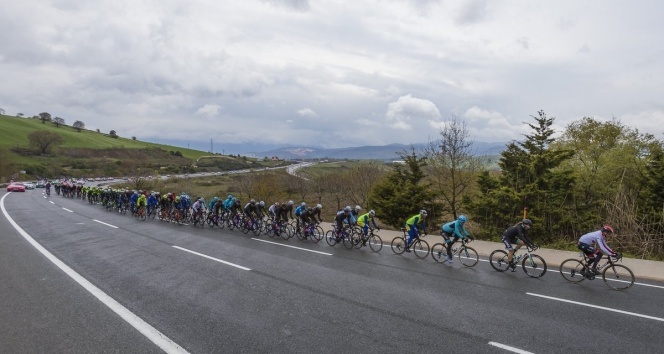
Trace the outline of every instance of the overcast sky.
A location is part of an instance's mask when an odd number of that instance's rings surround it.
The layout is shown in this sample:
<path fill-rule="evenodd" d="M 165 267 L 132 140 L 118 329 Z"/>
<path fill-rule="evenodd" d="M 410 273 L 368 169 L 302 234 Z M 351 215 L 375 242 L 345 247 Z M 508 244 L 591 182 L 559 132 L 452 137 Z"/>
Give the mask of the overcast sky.
<path fill-rule="evenodd" d="M 12 116 L 20 112 L 29 117 L 45 111 L 65 119 L 68 125 L 79 119 L 89 128 L 147 140 L 159 138 L 227 143 L 255 142 L 336 147 L 424 142 L 437 138 L 440 125 L 454 116 L 466 122 L 473 140 L 491 142 L 518 140 L 528 131 L 524 125 L 539 109 L 556 118 L 556 128 L 562 130 L 567 124 L 586 116 L 609 121 L 613 116 L 630 126 L 664 139 L 664 3 L 660 1 L 447 1 L 221 0 L 93 0 L 0 0 L 0 107 Z"/>

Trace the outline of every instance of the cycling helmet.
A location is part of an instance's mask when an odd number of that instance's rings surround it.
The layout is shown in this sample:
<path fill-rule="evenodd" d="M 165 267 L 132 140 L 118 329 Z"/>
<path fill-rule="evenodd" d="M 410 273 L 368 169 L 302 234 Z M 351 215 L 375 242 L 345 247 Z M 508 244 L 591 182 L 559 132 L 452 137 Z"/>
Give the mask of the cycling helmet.
<path fill-rule="evenodd" d="M 604 234 L 610 234 L 614 232 L 613 228 L 609 225 L 607 224 L 603 226 L 602 225 L 601 232 Z"/>
<path fill-rule="evenodd" d="M 279 206 L 280 205 L 279 202 L 275 202 L 274 205 L 275 206 Z"/>
<path fill-rule="evenodd" d="M 259 204 L 261 206 L 265 206 L 265 202 L 264 201 L 260 201 Z"/>
<path fill-rule="evenodd" d="M 523 219 L 522 222 L 522 224 L 528 226 L 528 227 L 532 227 L 533 226 L 533 222 L 529 219 Z"/>
<path fill-rule="evenodd" d="M 304 202 L 302 202 L 301 205 L 302 207 L 306 207 L 306 203 Z"/>
<path fill-rule="evenodd" d="M 344 209 L 345 212 L 349 212 L 351 211 L 351 207 L 350 206 L 346 206 Z"/>
<path fill-rule="evenodd" d="M 317 204 L 316 207 L 318 209 L 322 209 L 322 205 L 321 204 Z"/>
<path fill-rule="evenodd" d="M 355 209 L 357 211 L 361 210 L 361 208 L 358 204 L 357 206 L 356 204 Z"/>
<path fill-rule="evenodd" d="M 467 217 L 465 215 L 461 215 L 458 217 L 458 221 L 465 223 L 467 221 Z"/>
<path fill-rule="evenodd" d="M 288 203 L 288 205 L 293 205 L 294 203 L 291 199 Z"/>
<path fill-rule="evenodd" d="M 250 201 L 250 205 L 251 203 L 252 205 L 256 203 L 255 199 L 251 199 Z"/>
<path fill-rule="evenodd" d="M 369 213 L 371 216 L 375 216 L 375 211 L 374 210 L 370 210 Z"/>
<path fill-rule="evenodd" d="M 232 199 L 233 197 L 230 193 L 227 198 L 228 199 Z"/>
<path fill-rule="evenodd" d="M 426 210 L 421 210 L 420 213 L 422 216 L 427 216 L 428 214 Z"/>

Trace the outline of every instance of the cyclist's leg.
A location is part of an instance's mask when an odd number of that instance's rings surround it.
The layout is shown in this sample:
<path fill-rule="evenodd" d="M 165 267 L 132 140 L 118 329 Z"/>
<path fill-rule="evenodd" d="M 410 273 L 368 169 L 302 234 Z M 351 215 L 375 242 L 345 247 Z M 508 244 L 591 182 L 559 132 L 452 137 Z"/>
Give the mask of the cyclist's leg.
<path fill-rule="evenodd" d="M 510 239 L 503 236 L 502 241 L 505 246 L 505 247 L 508 252 L 508 263 L 511 264 L 514 253 L 514 249 L 512 246 L 513 240 Z"/>
<path fill-rule="evenodd" d="M 408 249 L 412 242 L 417 236 L 417 230 L 413 227 L 409 227 L 407 224 L 408 231 L 407 229 L 408 235 L 408 237 L 406 241 L 406 249 Z"/>
<path fill-rule="evenodd" d="M 447 255 L 448 259 L 452 259 L 451 250 L 453 242 L 451 239 L 451 234 L 445 233 L 447 232 L 442 232 L 441 235 L 444 239 Z"/>

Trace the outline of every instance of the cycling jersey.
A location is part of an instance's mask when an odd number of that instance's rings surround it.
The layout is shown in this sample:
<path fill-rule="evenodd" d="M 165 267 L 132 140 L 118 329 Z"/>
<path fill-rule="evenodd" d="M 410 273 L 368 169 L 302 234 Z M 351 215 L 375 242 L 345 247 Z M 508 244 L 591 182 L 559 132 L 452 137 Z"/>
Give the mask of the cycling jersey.
<path fill-rule="evenodd" d="M 511 249 L 511 244 L 518 243 L 518 240 L 522 240 L 527 246 L 532 247 L 534 246 L 532 242 L 527 233 L 527 231 L 522 223 L 520 223 L 508 228 L 503 234 L 502 237 L 504 243 L 508 249 Z"/>
<path fill-rule="evenodd" d="M 459 221 L 460 220 L 456 220 L 451 222 L 445 223 L 442 227 L 442 232 L 449 237 L 453 236 L 462 239 L 465 237 L 470 237 L 469 233 L 464 229 L 464 223 Z"/>
<path fill-rule="evenodd" d="M 606 242 L 605 238 L 602 234 L 601 229 L 596 231 L 592 232 L 582 235 L 580 239 L 579 238 L 579 243 L 585 244 L 590 246 L 594 243 L 597 244 L 603 253 L 613 256 L 615 256 L 615 252 L 609 248 Z"/>

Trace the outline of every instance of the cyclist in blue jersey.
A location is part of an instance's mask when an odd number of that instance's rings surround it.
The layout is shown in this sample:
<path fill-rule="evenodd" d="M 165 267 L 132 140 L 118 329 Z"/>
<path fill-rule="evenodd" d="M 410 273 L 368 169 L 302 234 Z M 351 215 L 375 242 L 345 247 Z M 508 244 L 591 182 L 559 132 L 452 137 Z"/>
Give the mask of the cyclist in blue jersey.
<path fill-rule="evenodd" d="M 469 235 L 464 226 L 468 218 L 464 215 L 460 215 L 457 220 L 443 224 L 441 230 L 441 236 L 443 236 L 446 246 L 447 256 L 444 262 L 453 263 L 453 259 L 451 250 L 454 243 L 461 239 L 467 238 L 472 241 L 474 238 Z"/>

